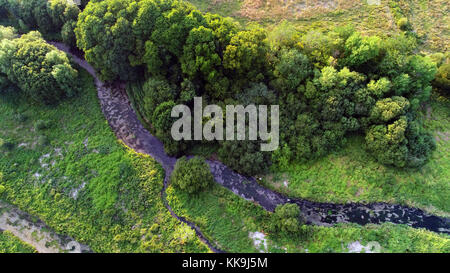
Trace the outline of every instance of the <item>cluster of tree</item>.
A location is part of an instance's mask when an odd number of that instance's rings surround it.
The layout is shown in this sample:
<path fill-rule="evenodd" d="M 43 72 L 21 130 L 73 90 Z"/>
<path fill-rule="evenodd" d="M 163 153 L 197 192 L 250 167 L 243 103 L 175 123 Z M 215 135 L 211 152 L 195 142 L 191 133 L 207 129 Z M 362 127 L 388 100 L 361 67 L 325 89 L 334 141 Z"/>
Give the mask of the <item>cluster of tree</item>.
<path fill-rule="evenodd" d="M 186 157 L 181 157 L 176 163 L 173 171 L 170 178 L 171 183 L 176 187 L 191 194 L 196 193 L 203 190 L 214 182 L 213 174 L 212 176 L 209 166 L 202 157 L 194 157 L 188 160 Z"/>
<path fill-rule="evenodd" d="M 0 13 L 13 18 L 17 27 L 21 32 L 25 33 L 31 30 L 38 30 L 44 34 L 60 34 L 63 41 L 67 44 L 73 46 L 75 45 L 75 36 L 74 31 L 80 10 L 72 1 L 62 0 L 0 0 Z"/>
<path fill-rule="evenodd" d="M 0 26 L 0 83 L 2 86 L 1 90 L 7 90 L 7 85 L 14 85 L 18 86 L 25 96 L 37 102 L 47 104 L 52 104 L 56 103 L 63 98 L 72 96 L 78 91 L 77 80 L 78 74 L 77 70 L 73 68 L 66 54 L 48 43 L 44 40 L 39 32 L 33 31 L 18 38 L 15 30 L 11 27 L 6 27 Z"/>
<path fill-rule="evenodd" d="M 367 147 L 381 162 L 398 166 L 416 166 L 426 161 L 434 146 L 431 138 L 416 119 L 415 110 L 430 97 L 431 81 L 436 77 L 436 64 L 430 58 L 413 54 L 418 39 L 406 32 L 394 37 L 365 36 L 350 27 L 340 27 L 327 33 L 312 31 L 301 33 L 287 23 L 283 23 L 269 33 L 256 25 L 243 29 L 231 19 L 211 14 L 203 14 L 185 2 L 176 0 L 105 0 L 91 1 L 80 15 L 75 31 L 78 45 L 86 54 L 86 59 L 99 70 L 104 80 L 123 80 L 132 81 L 138 78 L 147 78 L 129 92 L 144 118 L 151 123 L 153 128 L 171 154 L 181 154 L 188 144 L 173 141 L 168 134 L 170 126 L 170 106 L 179 103 L 191 105 L 193 96 L 201 96 L 209 104 L 279 104 L 281 111 L 280 127 L 282 148 L 269 156 L 256 150 L 257 143 L 252 141 L 233 143 L 225 141 L 217 143 L 221 160 L 240 172 L 251 175 L 266 170 L 273 160 L 280 166 L 294 160 L 306 160 L 327 154 L 341 145 L 349 133 L 366 135 Z M 387 141 L 390 127 L 403 128 L 403 140 Z M 444 67 L 441 74 L 446 75 Z M 393 151 L 385 154 L 379 152 Z"/>

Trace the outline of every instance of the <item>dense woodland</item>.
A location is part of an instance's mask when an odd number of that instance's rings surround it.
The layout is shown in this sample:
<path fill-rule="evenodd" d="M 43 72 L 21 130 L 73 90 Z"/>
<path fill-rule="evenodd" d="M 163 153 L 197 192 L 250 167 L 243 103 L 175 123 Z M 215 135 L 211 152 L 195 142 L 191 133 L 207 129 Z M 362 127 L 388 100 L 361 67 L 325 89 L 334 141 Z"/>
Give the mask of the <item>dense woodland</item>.
<path fill-rule="evenodd" d="M 350 26 L 336 29 L 329 33 L 310 32 L 302 34 L 283 23 L 270 34 L 257 25 L 244 29 L 230 19 L 211 14 L 203 14 L 184 2 L 174 1 L 92 1 L 79 16 L 75 30 L 77 46 L 85 52 L 87 60 L 99 70 L 104 81 L 123 80 L 139 86 L 131 92 L 143 117 L 152 124 L 156 133 L 164 142 L 169 153 L 180 155 L 186 147 L 185 143 L 174 142 L 169 135 L 171 123 L 159 120 L 171 118 L 168 104 L 180 102 L 190 104 L 194 96 L 203 96 L 208 103 L 226 104 L 280 104 L 282 109 L 281 126 L 282 149 L 270 155 L 257 151 L 258 145 L 250 142 L 220 144 L 219 154 L 224 162 L 247 175 L 266 170 L 271 160 L 279 164 L 287 164 L 293 160 L 306 160 L 327 154 L 340 146 L 348 134 L 365 134 L 368 149 L 380 162 L 400 167 L 416 167 L 425 163 L 434 147 L 433 140 L 422 128 L 414 112 L 429 99 L 432 81 L 438 71 L 431 58 L 413 54 L 418 41 L 408 32 L 396 37 L 364 37 Z M 37 27 L 46 33 L 51 28 L 50 22 L 38 22 L 38 17 L 30 17 L 19 15 L 31 27 Z M 53 23 L 54 27 L 62 26 L 64 19 Z"/>
<path fill-rule="evenodd" d="M 270 31 L 256 24 L 242 25 L 231 18 L 201 12 L 186 2 L 174 0 L 100 0 L 82 1 L 81 8 L 64 0 L 0 0 L 0 14 L 12 27 L 0 27 L 0 92 L 9 96 L 20 96 L 31 102 L 52 107 L 82 92 L 79 85 L 79 72 L 67 56 L 45 40 L 59 40 L 84 52 L 86 60 L 96 68 L 102 80 L 109 82 L 127 82 L 127 90 L 133 105 L 155 135 L 163 141 L 167 154 L 181 156 L 188 154 L 193 145 L 201 147 L 208 145 L 223 163 L 246 175 L 254 175 L 285 167 L 292 163 L 317 159 L 341 148 L 349 136 L 360 135 L 364 137 L 366 150 L 382 164 L 399 168 L 419 168 L 427 162 L 436 146 L 434 138 L 425 129 L 418 113 L 429 100 L 433 86 L 446 96 L 450 89 L 450 66 L 446 55 L 439 53 L 428 55 L 418 53 L 417 48 L 422 41 L 413 31 L 404 17 L 397 20 L 402 32 L 394 36 L 367 36 L 357 31 L 351 25 L 335 28 L 331 31 L 303 31 L 284 21 Z M 169 134 L 174 119 L 169 116 L 174 105 L 182 103 L 192 106 L 194 96 L 202 96 L 205 104 L 255 104 L 280 105 L 280 149 L 273 152 L 261 152 L 257 141 L 201 142 L 174 141 Z M 204 160 L 197 157 L 190 160 L 183 158 L 177 163 L 171 181 L 175 187 L 189 193 L 196 193 L 211 186 L 213 179 Z M 302 219 L 298 219 L 299 212 L 296 204 L 277 207 L 267 229 L 287 233 L 298 232 Z M 98 200 L 99 208 L 112 210 L 113 201 Z"/>
<path fill-rule="evenodd" d="M 415 54 L 419 41 L 402 17 L 398 22 L 405 32 L 393 37 L 364 36 L 351 26 L 337 28 L 326 33 L 316 31 L 302 32 L 285 22 L 269 32 L 255 24 L 244 28 L 232 19 L 213 14 L 203 14 L 185 1 L 161 0 L 121 1 L 115 0 L 91 1 L 81 13 L 78 7 L 62 0 L 40 1 L 2 1 L 3 13 L 14 19 L 20 30 L 40 30 L 44 35 L 57 34 L 64 41 L 84 51 L 86 59 L 98 69 L 104 81 L 127 81 L 130 95 L 136 107 L 155 133 L 164 142 L 167 153 L 180 156 L 186 152 L 187 143 L 173 141 L 169 134 L 171 125 L 170 108 L 177 103 L 192 104 L 193 96 L 202 96 L 207 104 L 279 104 L 281 110 L 281 148 L 273 153 L 258 152 L 258 143 L 250 141 L 217 143 L 219 157 L 228 165 L 245 174 L 251 175 L 268 170 L 269 165 L 284 166 L 293 161 L 304 161 L 323 156 L 341 146 L 348 135 L 361 134 L 365 136 L 367 151 L 384 164 L 400 167 L 417 167 L 423 165 L 435 147 L 433 140 L 423 127 L 415 112 L 429 100 L 433 80 L 444 91 L 448 89 L 448 63 L 437 67 L 436 60 L 440 55 L 430 57 Z M 2 84 L 15 83 L 31 98 L 52 104 L 63 97 L 73 95 L 76 87 L 69 85 L 77 75 L 66 59 L 54 51 L 39 38 L 39 34 L 33 33 L 11 41 L 2 45 Z M 32 81 L 33 74 L 26 74 L 14 63 L 19 63 L 34 62 L 48 66 L 49 81 Z M 14 56 L 21 47 L 38 55 L 29 59 L 24 56 Z M 35 71 L 45 69 L 36 65 Z"/>

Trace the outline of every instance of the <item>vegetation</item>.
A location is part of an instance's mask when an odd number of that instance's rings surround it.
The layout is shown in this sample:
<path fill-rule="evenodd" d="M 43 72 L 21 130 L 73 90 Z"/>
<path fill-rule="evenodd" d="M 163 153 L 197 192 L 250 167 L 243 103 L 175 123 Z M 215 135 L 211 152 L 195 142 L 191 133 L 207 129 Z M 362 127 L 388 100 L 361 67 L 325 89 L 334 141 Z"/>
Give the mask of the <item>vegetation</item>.
<path fill-rule="evenodd" d="M 16 27 L 20 32 L 25 33 L 31 30 L 38 30 L 45 35 L 50 36 L 55 36 L 59 37 L 67 44 L 73 46 L 75 45 L 74 34 L 73 30 L 80 11 L 77 5 L 75 5 L 72 1 L 60 0 L 19 0 L 15 1 L 7 0 L 0 0 L 0 8 L 6 16 L 12 19 L 12 25 Z"/>
<path fill-rule="evenodd" d="M 171 183 L 176 187 L 191 194 L 196 193 L 206 188 L 211 185 L 215 181 L 210 171 L 209 166 L 201 157 L 195 157 L 189 160 L 187 160 L 185 156 L 177 160 L 177 162 L 171 175 Z"/>
<path fill-rule="evenodd" d="M 276 232 L 293 233 L 294 234 L 300 230 L 300 223 L 299 219 L 301 216 L 299 207 L 295 204 L 286 204 L 282 205 L 278 205 L 275 210 L 271 218 L 271 229 Z"/>
<path fill-rule="evenodd" d="M 69 235 L 79 242 L 86 244 L 95 252 L 208 252 L 207 247 L 199 241 L 194 232 L 187 225 L 182 225 L 166 210 L 161 199 L 164 173 L 160 165 L 148 156 L 136 153 L 118 143 L 115 136 L 106 122 L 100 108 L 92 78 L 86 71 L 80 70 L 81 91 L 76 97 L 64 100 L 55 106 L 49 106 L 31 103 L 19 96 L 5 94 L 0 97 L 0 118 L 2 122 L 0 138 L 13 144 L 9 149 L 1 149 L 0 169 L 3 174 L 3 180 L 0 184 L 4 187 L 0 198 L 41 219 L 57 233 Z M 48 140 L 44 143 L 40 142 L 41 137 Z"/>
<path fill-rule="evenodd" d="M 381 202 L 398 203 L 422 208 L 430 212 L 439 214 L 448 217 L 450 211 L 449 202 L 449 189 L 448 182 L 450 163 L 448 159 L 449 143 L 448 139 L 450 110 L 448 99 L 435 96 L 427 107 L 426 113 L 422 114 L 423 126 L 433 134 L 437 147 L 429 163 L 418 169 L 404 168 L 394 168 L 381 165 L 371 156 L 364 151 L 365 139 L 360 136 L 354 136 L 349 139 L 342 149 L 334 152 L 322 158 L 306 162 L 300 162 L 288 165 L 284 168 L 279 169 L 268 175 L 264 176 L 262 182 L 265 186 L 293 197 L 299 197 L 322 202 L 330 202 L 345 203 L 349 201 L 354 202 Z"/>
<path fill-rule="evenodd" d="M 89 4 L 80 15 L 76 30 L 78 46 L 85 51 L 87 60 L 96 66 L 105 80 L 131 80 L 138 75 L 149 76 L 144 84 L 131 85 L 129 92 L 144 119 L 152 123 L 156 134 L 163 139 L 167 151 L 174 155 L 181 155 L 187 146 L 173 141 L 167 134 L 170 125 L 169 104 L 190 103 L 194 95 L 204 96 L 206 102 L 231 103 L 242 103 L 242 91 L 264 85 L 275 94 L 267 103 L 281 105 L 281 143 L 283 148 L 272 156 L 276 165 L 317 158 L 341 147 L 349 134 L 362 134 L 366 136 L 367 150 L 383 164 L 399 167 L 418 167 L 426 162 L 435 146 L 432 138 L 417 120 L 416 113 L 419 106 L 428 100 L 431 92 L 431 83 L 437 71 L 436 64 L 429 57 L 413 54 L 419 40 L 407 31 L 394 37 L 383 37 L 365 36 L 350 26 L 336 28 L 326 33 L 312 31 L 301 33 L 294 29 L 287 32 L 277 28 L 274 35 L 255 25 L 241 30 L 236 22 L 216 15 L 203 14 L 184 2 L 171 0 L 116 1 L 108 0 Z M 267 170 L 271 162 L 266 156 L 252 151 L 256 143 L 239 144 L 222 142 L 220 156 L 222 160 L 236 170 L 251 175 Z M 162 127 L 154 124 L 153 116 L 160 116 L 161 112 L 154 114 L 160 103 L 166 110 L 166 124 Z"/>
<path fill-rule="evenodd" d="M 33 247 L 22 241 L 13 235 L 11 232 L 7 231 L 1 231 L 0 229 L 0 253 L 35 253 L 36 251 Z"/>
<path fill-rule="evenodd" d="M 69 235 L 99 252 L 208 252 L 189 226 L 179 223 L 166 209 L 161 198 L 164 174 L 162 168 L 149 156 L 138 154 L 117 142 L 100 111 L 91 77 L 83 70 L 78 71 L 67 55 L 45 41 L 57 39 L 81 49 L 104 81 L 124 81 L 132 104 L 153 134 L 161 140 L 168 155 L 181 156 L 171 175 L 166 197 L 176 213 L 196 223 L 210 240 L 223 250 L 238 252 L 348 252 L 350 243 L 377 241 L 385 252 L 450 252 L 450 237 L 399 225 L 384 224 L 379 226 L 338 225 L 331 227 L 305 226 L 297 204 L 284 204 L 271 213 L 215 184 L 208 165 L 202 157 L 187 158 L 183 156 L 190 152 L 219 159 L 233 169 L 245 175 L 266 175 L 261 183 L 291 196 L 331 202 L 382 201 L 413 205 L 444 216 L 449 214 L 448 105 L 449 76 L 448 26 L 441 26 L 449 17 L 435 7 L 442 0 L 384 1 L 378 6 L 375 1 L 259 1 L 193 1 L 202 11 L 182 0 L 102 0 L 82 1 L 81 9 L 66 0 L 0 0 L 1 23 L 12 27 L 0 27 L 0 159 L 0 198 L 42 219 L 57 232 Z M 170 112 L 177 103 L 192 106 L 196 96 L 202 96 L 203 104 L 232 105 L 264 104 L 280 106 L 280 149 L 273 152 L 260 152 L 260 141 L 174 141 L 169 133 L 174 120 Z M 0 232 L 0 251 L 35 251 L 20 244 L 8 233 Z M 423 16 L 428 8 L 437 17 Z M 274 26 L 274 20 L 288 19 Z M 233 15 L 237 20 L 222 16 Z"/>
<path fill-rule="evenodd" d="M 39 32 L 31 32 L 20 37 L 16 38 L 15 32 L 12 28 L 0 26 L 1 37 L 0 52 L 0 77 L 3 78 L 2 82 L 3 90 L 8 89 L 8 85 L 13 84 L 17 85 L 21 90 L 25 96 L 37 102 L 48 104 L 53 104 L 60 101 L 63 97 L 70 97 L 76 94 L 78 87 L 76 85 L 78 74 L 77 70 L 72 67 L 68 58 L 65 53 L 58 50 L 53 46 L 45 42 Z"/>
<path fill-rule="evenodd" d="M 231 252 L 298 252 L 302 253 L 349 252 L 349 244 L 357 241 L 365 246 L 374 241 L 379 243 L 381 247 L 381 252 L 391 253 L 420 252 L 438 252 L 448 253 L 450 249 L 450 239 L 448 235 L 438 234 L 421 229 L 414 229 L 406 226 L 387 223 L 380 225 L 371 225 L 361 226 L 354 224 L 341 224 L 331 227 L 326 227 L 310 225 L 302 225 L 296 234 L 289 232 L 272 231 L 271 226 L 273 215 L 260 207 L 243 199 L 219 185 L 215 185 L 200 193 L 194 199 L 190 194 L 171 186 L 167 189 L 169 203 L 177 214 L 183 216 L 196 223 L 208 238 L 223 250 Z M 260 233 L 258 237 L 255 233 Z"/>

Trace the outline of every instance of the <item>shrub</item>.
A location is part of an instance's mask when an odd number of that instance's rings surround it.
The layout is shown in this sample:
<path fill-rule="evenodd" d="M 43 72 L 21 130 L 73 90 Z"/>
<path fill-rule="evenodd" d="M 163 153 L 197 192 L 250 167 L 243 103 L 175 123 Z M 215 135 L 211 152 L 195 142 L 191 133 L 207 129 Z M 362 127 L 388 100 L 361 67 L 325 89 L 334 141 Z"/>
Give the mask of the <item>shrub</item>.
<path fill-rule="evenodd" d="M 404 18 L 400 18 L 397 22 L 397 26 L 398 26 L 400 30 L 404 31 L 408 31 L 411 30 L 411 25 L 408 20 L 407 18 L 403 17 Z"/>
<path fill-rule="evenodd" d="M 450 93 L 450 63 L 445 63 L 439 67 L 434 83 L 436 87 L 440 88 L 444 93 L 445 94 L 449 95 Z"/>
<path fill-rule="evenodd" d="M 271 157 L 269 152 L 260 152 L 260 143 L 257 141 L 250 141 L 246 140 L 244 141 L 223 141 L 219 150 L 219 157 L 222 162 L 231 168 L 237 171 L 242 174 L 246 175 L 250 175 L 263 174 L 268 171 L 268 169 L 271 164 Z"/>
<path fill-rule="evenodd" d="M 15 142 L 13 140 L 9 139 L 0 139 L 0 147 L 4 149 L 5 150 L 9 151 L 13 150 L 15 146 Z"/>
<path fill-rule="evenodd" d="M 270 227 L 272 231 L 277 232 L 295 233 L 299 231 L 300 225 L 304 223 L 300 213 L 300 209 L 297 204 L 288 203 L 288 204 L 278 205 L 275 210 L 271 217 L 271 223 Z"/>
<path fill-rule="evenodd" d="M 170 179 L 172 184 L 176 187 L 191 194 L 196 193 L 208 187 L 211 183 L 215 182 L 208 165 L 203 158 L 199 157 L 195 157 L 189 160 L 183 157 L 178 159 L 173 172 Z"/>
<path fill-rule="evenodd" d="M 38 138 L 38 145 L 42 146 L 46 146 L 50 144 L 50 141 L 48 137 L 44 135 L 40 135 Z"/>
<path fill-rule="evenodd" d="M 31 32 L 16 39 L 8 40 L 3 40 L 0 46 L 0 73 L 7 75 L 8 80 L 14 83 L 30 98 L 37 102 L 47 104 L 55 104 L 65 97 L 73 96 L 77 92 L 78 88 L 77 82 L 78 72 L 72 67 L 66 54 L 48 43 L 44 40 L 39 32 Z"/>
<path fill-rule="evenodd" d="M 50 121 L 46 120 L 37 120 L 34 125 L 35 130 L 38 131 L 44 130 L 49 128 L 51 124 Z"/>

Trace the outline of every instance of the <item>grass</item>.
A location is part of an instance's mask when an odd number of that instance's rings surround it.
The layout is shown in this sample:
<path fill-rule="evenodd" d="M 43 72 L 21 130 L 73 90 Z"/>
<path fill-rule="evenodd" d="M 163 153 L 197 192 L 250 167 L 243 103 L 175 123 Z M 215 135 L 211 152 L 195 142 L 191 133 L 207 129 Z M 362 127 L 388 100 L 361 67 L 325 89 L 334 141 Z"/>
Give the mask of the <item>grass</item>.
<path fill-rule="evenodd" d="M 7 231 L 0 231 L 0 253 L 36 253 L 36 251 L 33 247 L 22 241 L 18 238 L 14 236 L 11 232 Z"/>
<path fill-rule="evenodd" d="M 434 99 L 429 107 L 429 112 L 424 114 L 425 126 L 435 137 L 437 144 L 437 148 L 429 162 L 421 168 L 416 170 L 400 169 L 384 166 L 375 161 L 364 149 L 364 137 L 354 137 L 350 139 L 344 148 L 316 161 L 291 165 L 287 170 L 277 172 L 264 178 L 262 182 L 265 186 L 288 195 L 317 201 L 345 203 L 350 201 L 359 202 L 375 202 L 380 201 L 404 204 L 422 208 L 433 213 L 445 216 L 450 215 L 450 162 L 449 158 L 450 144 L 448 140 L 450 132 L 450 101 L 438 101 Z"/>
<path fill-rule="evenodd" d="M 350 23 L 354 25 L 358 31 L 368 35 L 390 35 L 401 32 L 396 23 L 401 16 L 407 17 L 419 36 L 424 38 L 424 44 L 420 49 L 430 52 L 444 52 L 448 51 L 450 29 L 449 20 L 448 3 L 443 0 L 402 0 L 398 1 L 386 0 L 379 0 L 380 4 L 376 5 L 377 0 L 322 0 L 318 1 L 298 0 L 284 1 L 278 0 L 190 0 L 200 11 L 217 13 L 223 16 L 230 16 L 243 23 L 257 22 L 270 29 L 282 20 L 289 20 L 302 31 L 314 29 L 329 30 L 336 26 L 346 25 Z M 399 11 L 393 9 L 394 5 L 399 7 Z"/>
<path fill-rule="evenodd" d="M 3 188 L 0 198 L 41 219 L 58 233 L 68 235 L 80 242 L 88 245 L 96 252 L 208 252 L 207 248 L 186 225 L 182 225 L 173 218 L 163 205 L 160 194 L 163 184 L 164 171 L 158 163 L 149 156 L 138 154 L 128 149 L 118 141 L 108 125 L 101 111 L 92 77 L 82 69 L 80 79 L 83 84 L 83 91 L 75 98 L 61 102 L 58 106 L 53 107 L 36 105 L 26 102 L 18 95 L 0 96 L 0 138 L 4 144 L 0 151 L 0 171 L 3 175 L 3 179 L 0 183 Z"/>
<path fill-rule="evenodd" d="M 168 198 L 169 202 L 177 214 L 182 215 L 197 224 L 205 235 L 221 249 L 232 252 L 259 252 L 263 251 L 278 252 L 308 252 L 312 253 L 335 252 L 349 252 L 348 245 L 357 241 L 366 246 L 371 242 L 378 242 L 381 247 L 381 252 L 441 252 L 446 253 L 450 252 L 450 235 L 441 235 L 421 229 L 415 229 L 402 225 L 389 224 L 360 226 L 355 224 L 340 224 L 333 227 L 303 226 L 298 234 L 274 234 L 267 231 L 267 227 L 270 220 L 270 214 L 257 205 L 246 201 L 221 186 L 214 184 L 209 189 L 196 195 L 192 196 L 171 186 L 168 190 Z M 261 232 L 265 237 L 267 248 L 249 236 L 255 232 Z"/>

